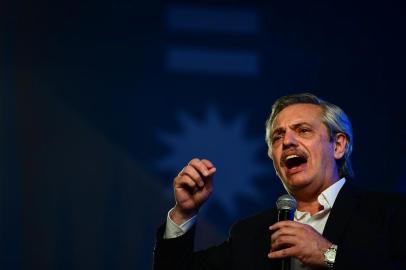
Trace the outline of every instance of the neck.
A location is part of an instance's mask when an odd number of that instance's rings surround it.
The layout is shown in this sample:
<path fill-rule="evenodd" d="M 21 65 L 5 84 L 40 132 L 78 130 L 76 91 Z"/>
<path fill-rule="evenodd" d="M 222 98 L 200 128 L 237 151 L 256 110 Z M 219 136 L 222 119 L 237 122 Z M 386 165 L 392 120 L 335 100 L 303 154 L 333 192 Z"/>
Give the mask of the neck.
<path fill-rule="evenodd" d="M 301 211 L 302 212 L 307 212 L 311 214 L 309 215 L 313 215 L 320 211 L 324 209 L 322 205 L 321 206 L 317 199 L 315 201 L 309 202 L 297 201 L 297 210 Z"/>
<path fill-rule="evenodd" d="M 339 180 L 338 176 L 329 181 L 325 181 L 323 185 L 318 188 L 315 188 L 310 185 L 306 187 L 290 192 L 292 196 L 296 199 L 297 203 L 297 210 L 304 212 L 308 212 L 313 215 L 323 209 L 323 206 L 318 202 L 318 197 L 322 192 L 335 183 Z"/>

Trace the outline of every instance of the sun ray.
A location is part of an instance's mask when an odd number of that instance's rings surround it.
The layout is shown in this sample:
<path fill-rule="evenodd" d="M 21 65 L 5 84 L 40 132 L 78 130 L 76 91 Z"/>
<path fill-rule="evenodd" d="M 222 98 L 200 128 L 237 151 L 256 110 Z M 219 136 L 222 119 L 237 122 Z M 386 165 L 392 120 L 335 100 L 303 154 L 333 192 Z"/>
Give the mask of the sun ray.
<path fill-rule="evenodd" d="M 206 112 L 204 120 L 199 122 L 185 113 L 179 114 L 178 119 L 182 128 L 178 134 L 162 132 L 157 137 L 170 149 L 170 153 L 162 158 L 157 164 L 158 168 L 164 170 L 173 172 L 175 176 L 179 170 L 193 157 L 207 158 L 213 162 L 217 168 L 214 185 L 215 191 L 205 207 L 204 206 L 203 211 L 212 211 L 211 207 L 215 201 L 222 206 L 229 215 L 234 215 L 236 211 L 236 200 L 239 195 L 247 196 L 255 201 L 258 197 L 259 192 L 255 186 L 255 177 L 268 173 L 270 169 L 259 161 L 257 159 L 258 154 L 262 147 L 266 147 L 262 139 L 256 138 L 248 138 L 245 134 L 247 119 L 245 116 L 237 116 L 228 123 L 225 123 L 221 118 L 219 113 L 214 107 L 210 107 Z"/>

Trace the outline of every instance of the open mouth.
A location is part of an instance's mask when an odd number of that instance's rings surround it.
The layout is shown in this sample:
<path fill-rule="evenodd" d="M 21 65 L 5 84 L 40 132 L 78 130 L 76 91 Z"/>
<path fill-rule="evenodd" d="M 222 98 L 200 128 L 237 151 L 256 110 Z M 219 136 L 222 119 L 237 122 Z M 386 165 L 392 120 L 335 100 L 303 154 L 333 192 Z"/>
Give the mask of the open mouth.
<path fill-rule="evenodd" d="M 300 167 L 302 165 L 306 164 L 307 162 L 307 156 L 303 154 L 291 154 L 284 157 L 283 162 L 287 169 L 289 170 Z"/>

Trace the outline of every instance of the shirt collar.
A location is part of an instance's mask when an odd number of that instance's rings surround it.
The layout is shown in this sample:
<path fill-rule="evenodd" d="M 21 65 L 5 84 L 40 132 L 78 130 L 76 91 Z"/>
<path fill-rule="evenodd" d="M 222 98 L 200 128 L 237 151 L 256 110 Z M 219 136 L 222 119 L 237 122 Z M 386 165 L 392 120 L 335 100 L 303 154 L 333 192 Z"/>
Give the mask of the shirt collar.
<path fill-rule="evenodd" d="M 322 192 L 318 197 L 318 201 L 323 207 L 323 212 L 326 211 L 330 210 L 333 206 L 338 194 L 342 187 L 345 183 L 346 180 L 344 176 L 343 178 L 333 184 Z M 300 219 L 304 217 L 304 216 L 308 212 L 302 212 L 297 210 L 296 209 L 295 214 L 296 219 Z"/>
<path fill-rule="evenodd" d="M 346 180 L 344 177 L 326 189 L 318 196 L 318 200 L 321 205 L 326 209 L 326 208 L 331 209 L 336 199 L 339 192 L 344 184 Z"/>

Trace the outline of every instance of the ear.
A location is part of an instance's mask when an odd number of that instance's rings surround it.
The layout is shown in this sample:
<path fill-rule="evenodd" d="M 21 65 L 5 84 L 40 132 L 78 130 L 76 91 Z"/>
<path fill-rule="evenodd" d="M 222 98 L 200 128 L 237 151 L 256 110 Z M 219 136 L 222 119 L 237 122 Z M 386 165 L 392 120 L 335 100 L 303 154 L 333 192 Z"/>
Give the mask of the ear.
<path fill-rule="evenodd" d="M 343 133 L 338 133 L 335 135 L 334 146 L 334 158 L 337 160 L 341 159 L 344 156 L 347 144 L 348 144 L 347 136 Z"/>

